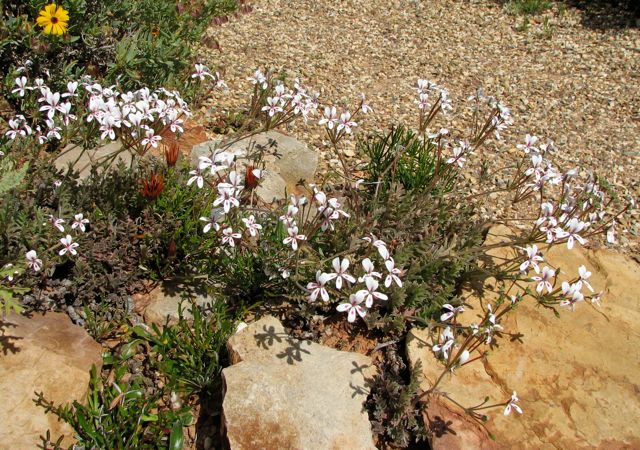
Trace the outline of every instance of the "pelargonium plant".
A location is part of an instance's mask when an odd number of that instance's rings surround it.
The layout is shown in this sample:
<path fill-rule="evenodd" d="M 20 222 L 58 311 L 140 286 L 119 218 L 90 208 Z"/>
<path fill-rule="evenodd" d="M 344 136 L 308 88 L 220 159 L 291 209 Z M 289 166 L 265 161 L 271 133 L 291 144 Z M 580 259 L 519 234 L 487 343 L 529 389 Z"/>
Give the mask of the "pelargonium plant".
<path fill-rule="evenodd" d="M 336 181 L 306 186 L 308 195 L 291 195 L 281 211 L 277 205 L 260 204 L 252 193 L 258 184 L 248 181 L 262 178 L 266 171 L 260 158 L 242 163 L 242 151 L 232 148 L 238 138 L 222 144 L 209 155 L 201 157 L 188 182 L 210 193 L 211 207 L 202 218 L 204 233 L 214 232 L 220 236 L 220 252 L 249 254 L 256 245 L 280 246 L 279 274 L 299 291 L 299 301 L 311 304 L 330 304 L 351 323 L 365 319 L 370 311 L 385 303 L 394 289 L 402 287 L 406 268 L 396 265 L 392 249 L 403 244 L 390 244 L 370 233 L 361 233 L 358 240 L 345 243 L 345 250 L 333 255 L 326 254 L 326 237 L 349 221 L 366 224 L 373 211 L 366 206 L 381 195 L 383 180 L 403 157 L 404 148 L 399 149 L 391 165 L 372 183 L 359 178 L 341 150 L 341 141 L 351 137 L 358 126 L 358 116 L 372 111 L 364 96 L 352 109 L 341 109 L 333 105 L 320 105 L 318 94 L 308 94 L 297 79 L 292 90 L 281 80 L 259 70 L 249 79 L 255 87 L 249 109 L 252 117 L 263 121 L 258 131 L 270 130 L 301 116 L 307 122 L 316 114 L 317 124 L 323 128 L 341 165 Z M 541 249 L 564 244 L 569 250 L 603 234 L 609 243 L 614 243 L 617 223 L 633 204 L 614 211 L 615 203 L 594 175 L 582 180 L 575 169 L 562 171 L 551 161 L 556 146 L 550 141 L 542 143 L 537 136 L 527 135 L 523 144 L 518 145 L 521 154 L 511 173 L 511 180 L 497 190 L 513 195 L 513 203 L 532 202 L 538 214 L 529 221 L 530 231 L 505 242 L 479 248 L 478 253 L 501 247 L 515 247 L 519 254 L 493 268 L 498 273 L 497 300 L 487 306 L 478 322 L 463 326 L 458 319 L 465 310 L 463 302 L 443 303 L 441 315 L 431 324 L 434 340 L 432 347 L 434 354 L 443 364 L 442 376 L 420 398 L 426 402 L 431 395 L 442 395 L 457 403 L 437 388 L 444 376 L 465 365 L 483 359 L 498 338 L 510 335 L 501 324 L 505 315 L 514 312 L 518 304 L 528 299 L 555 311 L 557 307 L 573 310 L 582 302 L 597 306 L 602 296 L 588 281 L 590 273 L 584 265 L 574 268 L 576 276 L 566 281 L 558 281 L 559 268 L 547 264 Z M 453 136 L 453 132 L 442 126 L 431 132 L 435 119 L 453 109 L 448 91 L 435 83 L 420 79 L 417 83 L 418 136 L 435 154 L 434 177 L 448 177 L 454 181 L 474 156 L 482 162 L 486 156 L 484 149 L 490 141 L 497 144 L 513 121 L 509 109 L 496 99 L 479 91 L 470 98 L 473 121 L 466 136 Z M 513 411 L 522 412 L 516 392 L 502 403 L 464 408 L 471 416 L 481 421 L 484 409 L 501 406 L 507 416 Z M 263 236 L 280 236 L 270 241 L 256 244 Z"/>

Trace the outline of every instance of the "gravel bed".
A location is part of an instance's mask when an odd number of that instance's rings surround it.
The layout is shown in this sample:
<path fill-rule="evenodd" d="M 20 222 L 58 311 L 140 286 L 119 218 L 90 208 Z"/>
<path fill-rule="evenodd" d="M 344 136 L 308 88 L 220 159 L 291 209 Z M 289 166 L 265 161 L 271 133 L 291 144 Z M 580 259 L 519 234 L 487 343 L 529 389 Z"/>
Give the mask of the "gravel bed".
<path fill-rule="evenodd" d="M 246 79 L 258 67 L 278 68 L 320 92 L 322 102 L 345 106 L 357 102 L 362 91 L 376 111 L 360 123 L 359 132 L 386 128 L 393 122 L 415 123 L 414 86 L 416 78 L 427 78 L 450 89 L 455 112 L 436 124 L 451 129 L 454 135 L 463 133 L 466 98 L 482 86 L 488 94 L 496 95 L 511 108 L 515 123 L 504 136 L 506 140 L 495 158 L 502 161 L 528 133 L 556 141 L 560 166 L 594 169 L 620 188 L 637 197 L 640 192 L 640 31 L 636 28 L 591 28 L 584 25 L 584 13 L 571 7 L 561 12 L 556 6 L 551 12 L 533 19 L 527 31 L 517 30 L 523 18 L 511 15 L 496 2 L 390 0 L 255 0 L 252 13 L 209 28 L 209 41 L 219 43 L 219 49 L 202 47 L 202 59 L 212 67 L 223 66 L 229 90 L 208 101 L 207 106 L 217 110 L 245 106 L 252 87 Z M 322 128 L 300 122 L 287 131 L 326 152 Z M 636 247 L 637 222 L 626 234 Z"/>

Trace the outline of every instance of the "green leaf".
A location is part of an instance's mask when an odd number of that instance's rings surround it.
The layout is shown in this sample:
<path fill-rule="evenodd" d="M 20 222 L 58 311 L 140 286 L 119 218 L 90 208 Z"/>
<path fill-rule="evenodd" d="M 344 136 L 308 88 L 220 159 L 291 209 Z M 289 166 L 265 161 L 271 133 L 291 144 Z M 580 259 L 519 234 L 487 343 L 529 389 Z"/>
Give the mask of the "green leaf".
<path fill-rule="evenodd" d="M 158 421 L 158 415 L 156 414 L 146 414 L 141 416 L 141 420 L 144 422 L 154 422 Z"/>
<path fill-rule="evenodd" d="M 184 437 L 182 423 L 179 421 L 175 421 L 172 428 L 170 437 L 169 450 L 182 450 L 184 442 Z"/>
<path fill-rule="evenodd" d="M 25 164 L 20 168 L 16 170 L 13 169 L 13 164 L 9 163 L 10 164 L 4 164 L 2 168 L 2 172 L 7 172 L 3 173 L 0 179 L 0 194 L 5 193 L 17 187 L 22 181 L 25 177 L 28 169 L 28 163 Z"/>
<path fill-rule="evenodd" d="M 121 361 L 128 360 L 136 354 L 137 346 L 143 341 L 140 339 L 135 339 L 128 343 L 123 346 L 120 353 L 120 357 Z"/>

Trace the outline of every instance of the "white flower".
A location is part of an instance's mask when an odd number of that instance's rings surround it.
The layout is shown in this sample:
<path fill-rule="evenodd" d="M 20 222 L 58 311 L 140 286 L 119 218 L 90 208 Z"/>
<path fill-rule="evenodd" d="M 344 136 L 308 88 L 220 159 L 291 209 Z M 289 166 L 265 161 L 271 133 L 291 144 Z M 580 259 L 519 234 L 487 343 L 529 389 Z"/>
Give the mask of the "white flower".
<path fill-rule="evenodd" d="M 567 248 L 570 250 L 574 247 L 574 240 L 578 241 L 582 245 L 586 245 L 586 240 L 578 234 L 584 229 L 585 229 L 588 224 L 574 217 L 568 222 L 567 227 L 567 231 L 560 228 L 556 228 L 556 237 L 561 239 L 563 238 L 567 238 Z"/>
<path fill-rule="evenodd" d="M 470 355 L 470 353 L 468 350 L 464 350 L 460 355 L 458 359 L 458 365 L 461 366 L 465 364 L 469 359 Z"/>
<path fill-rule="evenodd" d="M 341 262 L 339 257 L 333 258 L 332 265 L 334 270 L 335 280 L 335 285 L 337 289 L 341 289 L 343 282 L 354 283 L 356 282 L 356 279 L 351 275 L 347 273 L 350 263 L 350 261 L 345 257 Z"/>
<path fill-rule="evenodd" d="M 231 207 L 239 207 L 240 204 L 238 199 L 234 195 L 235 192 L 234 189 L 222 185 L 225 183 L 219 183 L 217 187 L 219 195 L 213 202 L 213 206 L 223 205 L 223 209 L 225 213 L 229 213 Z"/>
<path fill-rule="evenodd" d="M 206 224 L 203 229 L 203 233 L 205 233 L 209 232 L 212 227 L 215 231 L 219 231 L 220 227 L 220 225 L 216 222 L 215 217 L 211 216 L 212 217 L 200 217 L 199 220 L 205 222 Z"/>
<path fill-rule="evenodd" d="M 242 220 L 250 234 L 253 237 L 257 236 L 262 228 L 260 224 L 255 222 L 255 218 L 254 215 L 251 215 L 247 218 L 242 218 Z"/>
<path fill-rule="evenodd" d="M 75 248 L 79 247 L 79 244 L 74 242 L 72 238 L 70 235 L 66 235 L 66 237 L 59 240 L 63 246 L 63 247 L 59 252 L 60 257 L 68 252 L 72 255 L 77 255 L 77 250 L 76 252 Z"/>
<path fill-rule="evenodd" d="M 591 277 L 592 273 L 591 272 L 587 270 L 586 266 L 582 265 L 578 268 L 580 280 L 591 292 L 595 292 L 593 288 L 587 280 Z"/>
<path fill-rule="evenodd" d="M 421 93 L 432 90 L 438 86 L 433 82 L 429 80 L 423 79 L 418 79 L 416 85 L 417 83 L 417 93 Z"/>
<path fill-rule="evenodd" d="M 329 296 L 328 292 L 325 287 L 326 283 L 333 278 L 331 274 L 323 273 L 319 269 L 316 273 L 316 282 L 310 282 L 307 284 L 307 288 L 310 292 L 309 296 L 308 298 L 310 302 L 314 302 L 319 295 L 324 302 L 329 302 Z"/>
<path fill-rule="evenodd" d="M 490 344 L 493 339 L 493 335 L 495 330 L 502 331 L 503 327 L 497 323 L 497 318 L 492 308 L 491 304 L 487 305 L 488 312 L 487 317 L 489 324 L 487 324 L 485 330 L 486 338 L 485 342 L 487 345 Z"/>
<path fill-rule="evenodd" d="M 198 169 L 194 169 L 189 172 L 189 174 L 193 176 L 188 180 L 187 185 L 191 185 L 195 181 L 198 187 L 198 188 L 202 189 L 204 185 L 204 179 L 200 170 Z"/>
<path fill-rule="evenodd" d="M 376 247 L 381 257 L 385 260 L 389 259 L 390 255 L 385 242 L 376 238 L 372 233 L 370 236 L 361 238 Z"/>
<path fill-rule="evenodd" d="M 525 250 L 527 254 L 527 259 L 521 264 L 519 269 L 522 273 L 526 273 L 530 267 L 534 269 L 536 273 L 539 273 L 538 261 L 539 262 L 543 261 L 543 257 L 538 254 L 538 247 L 535 245 L 531 246 L 527 246 Z"/>
<path fill-rule="evenodd" d="M 432 351 L 437 354 L 441 352 L 444 359 L 448 359 L 449 355 L 449 351 L 453 346 L 455 342 L 454 336 L 452 331 L 450 327 L 446 327 L 440 335 L 438 343 L 432 346 Z"/>
<path fill-rule="evenodd" d="M 575 304 L 584 300 L 584 295 L 581 293 L 582 283 L 581 281 L 571 284 L 566 281 L 562 283 L 562 293 L 566 298 L 562 301 L 560 303 L 561 306 L 570 306 L 575 312 Z"/>
<path fill-rule="evenodd" d="M 149 145 L 154 148 L 157 148 L 159 142 L 163 138 L 159 135 L 155 135 L 154 129 L 148 128 L 145 133 L 145 138 L 142 139 L 141 144 L 142 145 Z"/>
<path fill-rule="evenodd" d="M 428 101 L 429 97 L 428 94 L 424 93 L 419 93 L 419 97 L 418 98 L 415 102 L 418 106 L 419 109 L 426 110 L 428 107 Z"/>
<path fill-rule="evenodd" d="M 351 115 L 348 111 L 340 115 L 340 118 L 336 129 L 339 133 L 342 129 L 348 134 L 352 134 L 352 128 L 357 126 L 357 123 L 351 120 Z"/>
<path fill-rule="evenodd" d="M 503 415 L 506 416 L 510 415 L 512 409 L 521 414 L 523 413 L 522 408 L 521 410 L 520 406 L 516 404 L 519 402 L 519 398 L 517 396 L 515 390 L 512 395 L 510 400 L 505 408 Z"/>
<path fill-rule="evenodd" d="M 235 247 L 235 239 L 241 239 L 241 234 L 236 232 L 234 233 L 233 229 L 230 227 L 223 229 L 223 236 L 221 240 L 223 244 L 227 244 L 231 247 Z"/>
<path fill-rule="evenodd" d="M 267 100 L 267 105 L 265 105 L 262 109 L 262 111 L 266 111 L 268 113 L 269 117 L 273 117 L 275 114 L 283 111 L 283 109 L 280 105 L 280 101 L 279 98 L 275 97 L 268 97 Z"/>
<path fill-rule="evenodd" d="M 84 218 L 82 213 L 81 213 L 74 215 L 74 222 L 73 222 L 71 227 L 72 229 L 79 228 L 83 232 L 87 231 L 85 225 L 89 223 L 89 220 Z"/>
<path fill-rule="evenodd" d="M 540 217 L 535 221 L 536 226 L 539 226 L 553 218 L 553 214 L 554 208 L 552 203 L 548 202 L 543 202 L 540 206 L 541 210 Z"/>
<path fill-rule="evenodd" d="M 78 82 L 73 81 L 67 83 L 67 92 L 62 94 L 63 99 L 64 98 L 71 97 L 77 97 L 76 91 L 78 86 Z"/>
<path fill-rule="evenodd" d="M 287 212 L 286 214 L 279 217 L 279 220 L 283 222 L 289 226 L 293 225 L 295 222 L 295 215 L 299 212 L 299 208 L 294 205 L 289 204 L 287 208 Z"/>
<path fill-rule="evenodd" d="M 534 136 L 535 135 L 526 134 L 525 139 L 525 143 L 523 144 L 519 144 L 518 143 L 517 148 L 521 150 L 526 154 L 530 153 L 531 151 L 535 152 L 539 151 L 538 150 L 535 146 L 538 140 L 538 137 Z"/>
<path fill-rule="evenodd" d="M 392 285 L 393 281 L 400 287 L 402 287 L 402 282 L 399 277 L 403 272 L 399 269 L 395 267 L 395 263 L 393 258 L 389 257 L 385 262 L 386 267 L 388 272 L 389 272 L 385 279 L 384 286 L 388 288 Z"/>
<path fill-rule="evenodd" d="M 202 81 L 208 76 L 212 78 L 213 78 L 207 67 L 201 64 L 195 64 L 195 72 L 190 77 L 194 79 L 197 78 L 201 81 Z"/>
<path fill-rule="evenodd" d="M 463 305 L 456 307 L 455 307 L 450 304 L 444 304 L 443 303 L 442 308 L 447 310 L 449 312 L 443 313 L 440 317 L 440 321 L 444 322 L 455 316 L 457 314 L 464 311 L 465 310 Z"/>
<path fill-rule="evenodd" d="M 45 106 L 40 107 L 40 111 L 46 111 L 49 119 L 53 119 L 56 110 L 61 110 L 59 105 L 60 101 L 60 93 L 53 93 L 47 88 L 43 96 L 38 100 L 46 102 Z"/>
<path fill-rule="evenodd" d="M 363 114 L 367 114 L 373 112 L 373 109 L 371 108 L 366 100 L 365 94 L 363 93 L 362 92 L 361 97 L 362 97 L 360 109 L 361 110 Z"/>
<path fill-rule="evenodd" d="M 298 248 L 298 241 L 306 240 L 306 236 L 298 233 L 298 227 L 294 225 L 295 226 L 290 226 L 287 230 L 289 236 L 283 240 L 283 244 L 287 245 L 291 245 L 292 248 L 295 252 Z"/>
<path fill-rule="evenodd" d="M 555 276 L 555 270 L 548 268 L 550 267 L 544 266 L 540 276 L 533 276 L 532 280 L 538 282 L 536 289 L 539 295 L 546 288 L 549 293 L 551 293 L 553 289 L 553 285 L 552 285 L 551 281 Z"/>
<path fill-rule="evenodd" d="M 382 293 L 377 291 L 379 284 L 373 277 L 366 277 L 364 281 L 367 288 L 368 289 L 360 290 L 355 294 L 357 298 L 361 299 L 365 301 L 365 305 L 369 308 L 372 306 L 375 299 L 383 300 L 387 300 L 388 296 Z"/>
<path fill-rule="evenodd" d="M 363 276 L 358 278 L 358 282 L 364 282 L 368 278 L 377 278 L 379 279 L 383 276 L 379 272 L 375 272 L 374 265 L 372 261 L 368 258 L 364 258 L 362 262 L 362 266 L 365 272 Z"/>
<path fill-rule="evenodd" d="M 60 232 L 64 232 L 64 226 L 62 225 L 65 221 L 64 219 L 60 218 L 55 218 L 53 215 L 49 215 L 49 220 L 55 228 L 56 227 Z"/>
<path fill-rule="evenodd" d="M 261 89 L 266 89 L 268 85 L 267 80 L 263 73 L 259 70 L 256 70 L 253 77 L 248 77 L 247 79 L 252 82 L 252 84 L 256 85 L 260 85 Z"/>
<path fill-rule="evenodd" d="M 35 272 L 37 272 L 41 270 L 42 266 L 42 260 L 37 258 L 37 254 L 35 250 L 31 250 L 27 252 L 25 256 L 27 261 L 28 266 Z"/>
<path fill-rule="evenodd" d="M 453 150 L 453 157 L 449 158 L 446 162 L 447 164 L 451 164 L 456 163 L 459 167 L 463 168 L 466 161 L 466 158 L 464 158 L 464 149 L 461 147 L 454 147 Z"/>
<path fill-rule="evenodd" d="M 352 294 L 349 298 L 349 303 L 345 303 L 339 304 L 336 308 L 337 311 L 342 312 L 348 312 L 348 322 L 353 323 L 356 318 L 356 314 L 363 318 L 366 316 L 366 311 L 361 305 L 363 300 Z"/>
<path fill-rule="evenodd" d="M 336 107 L 330 107 L 326 106 L 324 110 L 324 114 L 322 118 L 318 122 L 319 125 L 325 125 L 327 129 L 332 130 L 334 126 L 338 121 L 338 117 Z"/>
<path fill-rule="evenodd" d="M 27 82 L 27 78 L 23 76 L 15 79 L 15 85 L 18 87 L 10 92 L 15 93 L 17 93 L 20 97 L 24 97 L 26 89 L 30 89 L 26 86 Z"/>
<path fill-rule="evenodd" d="M 607 230 L 606 235 L 607 242 L 611 244 L 615 244 L 617 241 L 616 242 L 615 229 L 615 221 L 613 221 L 611 225 Z"/>

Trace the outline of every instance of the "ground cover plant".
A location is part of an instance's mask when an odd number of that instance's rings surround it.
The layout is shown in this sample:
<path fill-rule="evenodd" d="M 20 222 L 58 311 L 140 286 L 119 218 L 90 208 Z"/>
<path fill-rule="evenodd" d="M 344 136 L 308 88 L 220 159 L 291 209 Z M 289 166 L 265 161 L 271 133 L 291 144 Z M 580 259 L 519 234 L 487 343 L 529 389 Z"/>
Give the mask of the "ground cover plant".
<path fill-rule="evenodd" d="M 143 84 L 129 74 L 115 84 L 87 75 L 57 79 L 42 72 L 43 65 L 16 65 L 6 81 L 6 94 L 14 112 L 6 118 L 1 138 L 0 245 L 3 267 L 0 291 L 4 309 L 63 309 L 100 339 L 118 338 L 118 350 L 106 355 L 103 374 L 92 373 L 88 404 L 54 405 L 40 394 L 35 401 L 73 426 L 81 445 L 111 448 L 183 448 L 182 428 L 190 424 L 192 406 L 220 402 L 220 372 L 226 363 L 224 344 L 249 308 L 257 315 L 276 307 L 285 312 L 288 324 L 309 331 L 315 315 L 346 321 L 353 333 L 384 345 L 384 358 L 367 403 L 380 447 L 399 448 L 430 437 L 422 414 L 435 397 L 446 399 L 483 425 L 488 408 L 500 408 L 503 414 L 522 413 L 517 394 L 468 406 L 454 394 L 438 390 L 442 377 L 486 357 L 499 341 L 507 346 L 511 333 L 500 324 L 526 300 L 557 313 L 585 305 L 598 306 L 601 296 L 590 283 L 587 266 L 554 268 L 544 259 L 548 246 L 565 245 L 570 249 L 602 236 L 612 245 L 634 201 L 619 197 L 597 174 L 556 167 L 554 143 L 526 134 L 513 163 L 505 167 L 491 167 L 491 154 L 503 147 L 501 135 L 513 122 L 509 108 L 479 90 L 468 99 L 471 121 L 465 130 L 447 130 L 445 117 L 453 108 L 447 89 L 429 80 L 418 79 L 415 86 L 416 123 L 391 123 L 387 131 L 358 135 L 360 117 L 373 111 L 363 94 L 349 109 L 332 105 L 302 83 L 263 69 L 250 75 L 254 91 L 239 128 L 193 166 L 178 159 L 176 146 L 162 146 L 167 132 L 179 137 L 191 110 L 179 91 Z M 260 201 L 255 191 L 270 170 L 264 161 L 271 148 L 253 147 L 250 152 L 236 147 L 239 139 L 282 127 L 295 120 L 322 127 L 339 165 L 282 203 Z M 217 302 L 206 309 L 192 305 L 190 319 L 181 314 L 177 324 L 149 328 L 134 322 L 130 298 L 146 279 L 201 279 Z M 407 332 L 413 326 L 428 326 L 432 336 L 431 349 L 442 364 L 441 376 L 428 390 L 420 390 L 417 371 L 409 370 L 400 350 Z M 133 162 L 108 170 L 115 156 L 96 162 L 91 177 L 81 182 L 75 172 L 59 173 L 50 162 L 72 146 L 88 149 L 105 142 L 118 142 Z M 513 204 L 528 204 L 526 215 L 505 222 L 522 224 L 507 241 L 489 246 L 482 243 L 490 223 L 479 213 L 490 192 L 509 195 Z M 467 286 L 488 290 L 487 278 L 495 295 L 473 323 L 461 319 L 466 307 L 460 294 Z M 37 23 L 48 34 L 65 36 L 73 30 L 63 12 L 48 6 Z M 223 88 L 222 76 L 197 63 L 187 81 L 186 90 Z M 343 144 L 354 138 L 365 162 L 357 165 L 345 157 Z M 497 262 L 487 259 L 487 252 L 502 247 L 517 249 L 517 256 Z M 487 172 L 510 174 L 507 184 L 494 186 Z M 482 191 L 471 194 L 464 172 L 469 171 Z M 132 377 L 131 364 L 144 367 L 148 378 Z"/>
<path fill-rule="evenodd" d="M 71 0 L 54 3 L 43 0 L 33 0 L 22 2 L 3 2 L 1 13 L 2 26 L 0 36 L 0 73 L 3 77 L 19 67 L 27 67 L 35 73 L 50 73 L 52 84 L 58 87 L 70 77 L 78 77 L 85 74 L 104 79 L 106 85 L 117 83 L 125 89 L 134 89 L 143 86 L 181 87 L 192 64 L 193 42 L 199 41 L 203 33 L 215 17 L 228 15 L 237 8 L 236 0 L 207 0 L 187 2 L 138 0 L 122 2 L 107 2 L 91 0 Z M 5 99 L 13 100 L 4 89 Z"/>

